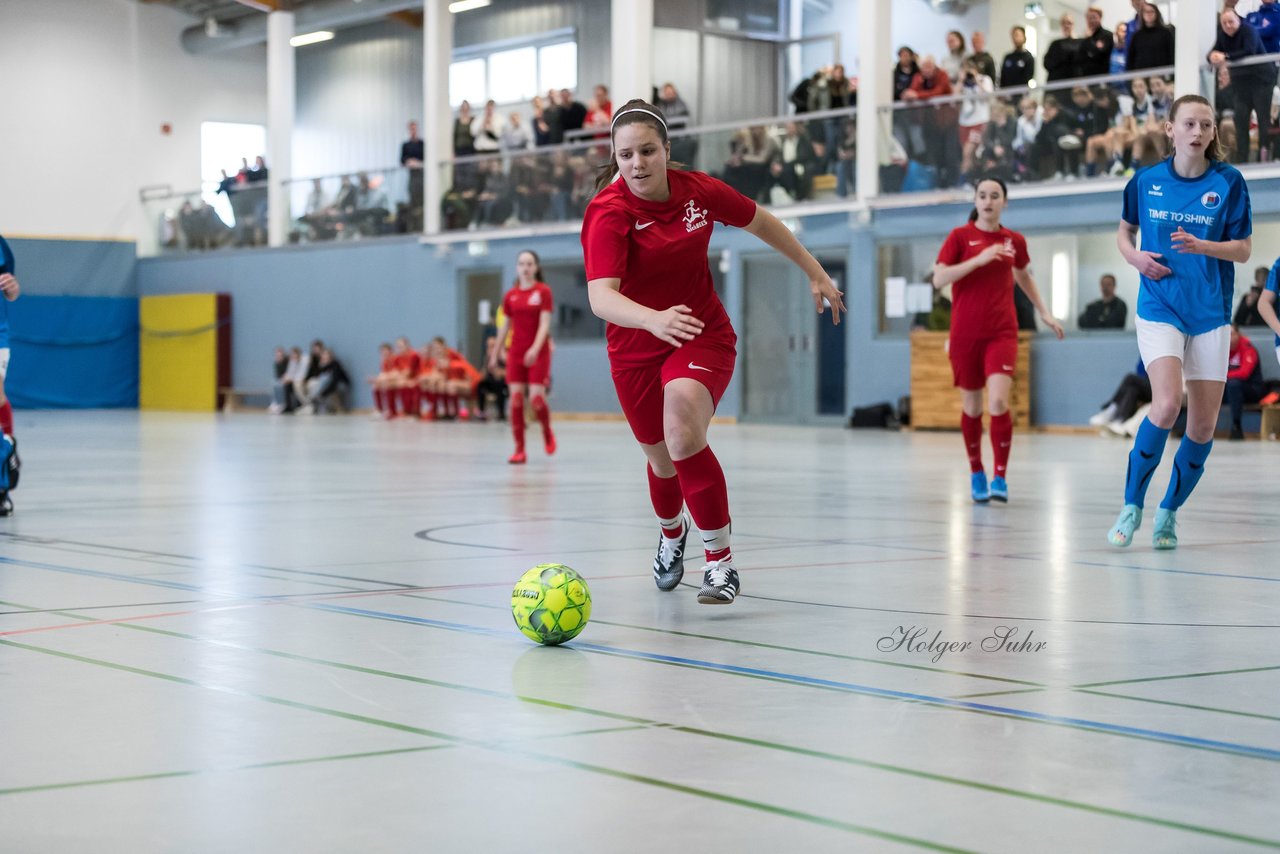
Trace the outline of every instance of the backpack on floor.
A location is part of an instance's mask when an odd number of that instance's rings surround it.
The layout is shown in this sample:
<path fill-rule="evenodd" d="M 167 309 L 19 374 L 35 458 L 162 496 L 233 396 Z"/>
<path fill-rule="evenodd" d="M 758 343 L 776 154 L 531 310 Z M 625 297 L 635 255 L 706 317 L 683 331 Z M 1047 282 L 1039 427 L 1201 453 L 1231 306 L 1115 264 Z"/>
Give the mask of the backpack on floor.
<path fill-rule="evenodd" d="M 6 434 L 0 433 L 0 493 L 7 492 L 17 487 L 19 476 L 19 462 L 16 451 L 16 441 L 13 437 Z"/>

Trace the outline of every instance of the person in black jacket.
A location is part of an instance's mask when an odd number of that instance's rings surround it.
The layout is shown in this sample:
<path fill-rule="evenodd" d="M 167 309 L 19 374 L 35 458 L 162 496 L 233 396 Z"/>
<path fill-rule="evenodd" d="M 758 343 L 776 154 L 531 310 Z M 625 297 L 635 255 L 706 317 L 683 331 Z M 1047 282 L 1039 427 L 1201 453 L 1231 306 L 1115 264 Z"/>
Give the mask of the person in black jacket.
<path fill-rule="evenodd" d="M 1272 62 L 1239 66 L 1229 67 L 1231 87 L 1234 98 L 1234 121 L 1236 128 L 1236 163 L 1244 163 L 1250 160 L 1250 113 L 1256 113 L 1258 126 L 1259 154 L 1267 147 L 1270 134 L 1270 111 L 1273 89 L 1276 82 L 1276 67 Z M 1232 63 L 1266 52 L 1255 29 L 1240 19 L 1233 9 L 1225 9 L 1219 17 L 1219 28 L 1214 46 L 1207 56 L 1209 62 L 1220 68 L 1226 63 Z"/>
<path fill-rule="evenodd" d="M 1098 7 L 1092 6 L 1086 10 L 1086 33 L 1080 43 L 1077 55 L 1077 77 L 1103 76 L 1109 74 L 1111 55 L 1114 45 L 1114 35 L 1102 26 L 1102 12 Z"/>
<path fill-rule="evenodd" d="M 1026 41 L 1026 32 L 1024 26 L 1014 26 L 1011 31 L 1013 50 L 1004 56 L 1000 72 L 998 86 L 1002 88 L 1025 85 L 1033 78 L 1035 58 L 1025 47 Z"/>
<path fill-rule="evenodd" d="M 1068 13 L 1064 13 L 1060 19 L 1062 37 L 1053 41 L 1045 54 L 1043 62 L 1048 82 L 1074 78 L 1078 76 L 1077 57 L 1081 40 L 1074 35 L 1074 18 Z"/>
<path fill-rule="evenodd" d="M 341 364 L 333 354 L 332 350 L 321 346 L 319 358 L 313 365 L 316 374 L 306 382 L 307 404 L 301 411 L 310 414 L 320 414 L 328 412 L 334 404 L 341 406 L 341 397 L 351 385 L 349 376 Z"/>
<path fill-rule="evenodd" d="M 1122 329 L 1126 326 L 1127 304 L 1116 295 L 1116 278 L 1110 274 L 1104 274 L 1098 283 L 1103 297 L 1088 304 L 1078 320 L 1079 329 L 1101 329 L 1105 328 Z"/>
<path fill-rule="evenodd" d="M 1175 40 L 1173 28 L 1165 25 L 1159 8 L 1151 3 L 1145 3 L 1141 8 L 1139 18 L 1141 23 L 1137 31 L 1129 33 L 1128 42 L 1126 68 L 1129 72 L 1150 68 L 1160 68 L 1174 65 L 1174 46 Z"/>

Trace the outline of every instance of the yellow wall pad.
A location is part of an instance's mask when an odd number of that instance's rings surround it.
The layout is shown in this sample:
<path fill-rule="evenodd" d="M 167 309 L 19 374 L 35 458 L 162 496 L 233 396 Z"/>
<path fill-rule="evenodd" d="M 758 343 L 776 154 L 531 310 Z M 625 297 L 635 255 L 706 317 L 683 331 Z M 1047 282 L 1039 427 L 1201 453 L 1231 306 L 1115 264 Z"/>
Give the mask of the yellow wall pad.
<path fill-rule="evenodd" d="M 213 412 L 219 407 L 218 388 L 230 385 L 230 296 L 225 294 L 188 294 L 182 295 L 141 297 L 140 302 L 140 363 L 139 406 L 144 410 L 195 411 Z"/>

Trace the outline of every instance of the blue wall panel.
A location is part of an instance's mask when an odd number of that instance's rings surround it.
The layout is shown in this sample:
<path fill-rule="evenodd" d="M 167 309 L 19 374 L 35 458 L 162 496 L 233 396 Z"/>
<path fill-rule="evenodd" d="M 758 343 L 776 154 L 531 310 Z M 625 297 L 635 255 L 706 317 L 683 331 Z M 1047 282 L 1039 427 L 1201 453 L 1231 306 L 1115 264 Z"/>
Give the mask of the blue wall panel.
<path fill-rule="evenodd" d="M 136 407 L 138 399 L 138 299 L 134 298 L 32 296 L 26 294 L 8 307 L 11 330 L 11 361 L 4 389 L 16 408 L 91 408 Z"/>

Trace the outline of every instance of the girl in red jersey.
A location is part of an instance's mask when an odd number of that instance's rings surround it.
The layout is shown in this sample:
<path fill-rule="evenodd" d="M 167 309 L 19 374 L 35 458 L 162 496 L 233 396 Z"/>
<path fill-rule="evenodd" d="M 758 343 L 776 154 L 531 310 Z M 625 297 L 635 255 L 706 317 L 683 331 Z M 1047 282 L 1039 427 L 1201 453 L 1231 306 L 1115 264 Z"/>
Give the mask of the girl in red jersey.
<path fill-rule="evenodd" d="M 506 355 L 506 375 L 510 396 L 510 421 L 516 450 L 507 462 L 512 464 L 526 463 L 524 404 L 527 395 L 542 428 L 546 453 L 551 456 L 556 451 L 556 442 L 551 426 L 551 413 L 546 401 L 546 385 L 550 373 L 551 353 L 549 338 L 552 307 L 552 291 L 544 281 L 538 255 L 531 250 L 523 250 L 517 258 L 517 280 L 514 287 L 505 294 L 503 300 L 503 319 L 498 330 L 497 343 L 489 357 L 489 370 L 494 371 L 501 356 L 500 351 L 507 343 L 507 331 L 511 330 L 509 351 Z"/>
<path fill-rule="evenodd" d="M 394 350 L 389 343 L 384 343 L 379 346 L 380 364 L 379 373 L 367 380 L 372 387 L 372 393 L 375 406 L 373 416 L 376 419 L 392 418 L 396 416 L 397 378 Z"/>
<path fill-rule="evenodd" d="M 1062 327 L 1047 310 L 1031 275 L 1025 237 L 1000 225 L 1000 216 L 1007 205 L 1007 190 L 1003 180 L 986 176 L 977 183 L 974 209 L 966 225 L 952 230 L 941 248 L 934 269 L 934 284 L 938 289 L 954 283 L 952 317 L 948 348 L 955 384 L 961 391 L 961 428 L 971 467 L 971 489 L 973 501 L 981 503 L 994 499 L 1007 503 L 1006 470 L 1013 428 L 1009 402 L 1017 356 L 1017 324 L 1012 291 L 1015 281 L 1059 340 L 1064 336 Z M 982 403 L 984 386 L 990 417 L 995 476 L 989 486 L 982 462 Z"/>
<path fill-rule="evenodd" d="M 725 475 L 707 443 L 707 428 L 731 377 L 736 359 L 736 335 L 714 290 L 706 256 L 714 220 L 745 229 L 786 256 L 806 273 L 818 313 L 829 304 L 836 324 L 844 308 L 840 292 L 819 264 L 777 218 L 720 181 L 702 173 L 667 168 L 670 155 L 666 122 L 661 110 L 641 100 L 632 100 L 615 113 L 611 127 L 612 155 L 598 181 L 598 192 L 586 210 L 581 235 L 592 311 L 606 321 L 611 372 L 623 411 L 645 454 L 651 499 L 662 530 L 653 568 L 658 589 L 674 590 L 683 576 L 683 552 L 690 525 L 684 506 L 700 529 L 707 563 L 697 601 L 706 604 L 731 604 L 741 588 L 729 545 L 730 521 Z"/>

